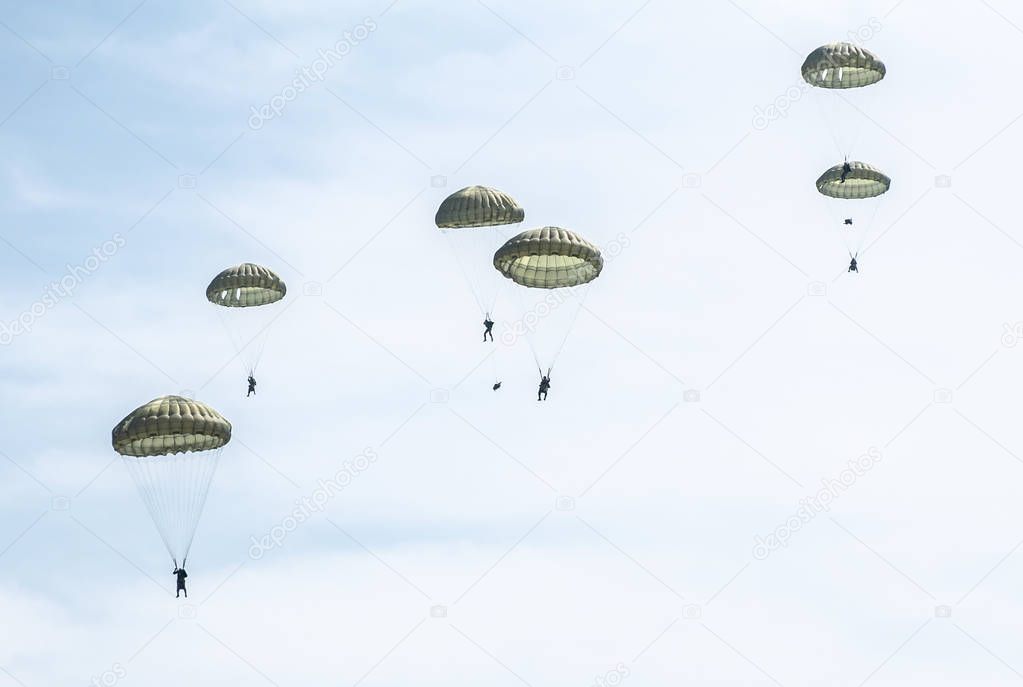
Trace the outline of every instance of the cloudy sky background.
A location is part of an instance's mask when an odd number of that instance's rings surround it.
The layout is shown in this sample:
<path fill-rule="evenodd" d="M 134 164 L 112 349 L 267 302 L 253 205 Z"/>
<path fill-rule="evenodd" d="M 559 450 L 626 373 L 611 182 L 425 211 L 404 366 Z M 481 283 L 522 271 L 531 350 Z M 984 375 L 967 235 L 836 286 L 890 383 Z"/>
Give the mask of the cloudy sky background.
<path fill-rule="evenodd" d="M 1009 78 L 1023 67 L 1023 10 L 1007 0 L 854 2 L 445 2 L 131 2 L 105 4 L 6 2 L 0 10 L 0 49 L 7 68 L 0 96 L 0 322 L 16 321 L 60 278 L 117 235 L 125 245 L 0 350 L 0 685 L 129 684 L 593 685 L 616 670 L 626 684 L 1015 685 L 1023 675 L 1021 575 L 1023 432 L 1018 420 L 1023 279 L 1016 193 L 1023 96 Z M 625 245 L 593 286 L 557 367 L 549 403 L 536 404 L 533 360 L 523 341 L 498 355 L 504 387 L 497 395 L 475 305 L 432 218 L 444 196 L 471 183 L 506 189 L 526 208 L 526 224 L 571 227 L 601 246 Z M 168 556 L 109 440 L 109 429 L 134 406 L 166 393 L 189 393 L 220 410 L 234 425 L 190 559 L 191 600 L 174 601 Z M 847 256 L 812 181 L 842 157 L 812 96 L 800 90 L 799 66 L 810 49 L 855 34 L 888 64 L 888 77 L 842 121 L 861 130 L 853 154 L 893 177 L 856 277 L 844 274 Z M 243 367 L 202 290 L 217 271 L 245 260 L 272 266 L 290 285 L 260 367 L 258 397 L 245 400 Z M 321 512 L 259 558 L 250 548 L 346 462 L 369 451 L 377 459 Z M 758 558 L 753 548 L 831 480 L 868 451 L 881 459 L 780 549 Z M 318 83 L 257 129 L 249 119 L 318 56 L 367 20 L 376 28 Z M 778 101 L 788 110 L 765 126 L 756 116 Z"/>

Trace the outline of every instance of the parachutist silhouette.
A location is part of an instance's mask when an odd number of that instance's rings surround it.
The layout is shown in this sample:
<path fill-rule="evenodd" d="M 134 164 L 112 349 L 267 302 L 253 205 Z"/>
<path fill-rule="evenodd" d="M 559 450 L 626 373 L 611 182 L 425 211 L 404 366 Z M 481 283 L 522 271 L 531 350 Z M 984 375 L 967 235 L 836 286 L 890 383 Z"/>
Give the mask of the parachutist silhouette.
<path fill-rule="evenodd" d="M 247 379 L 248 385 L 247 397 L 255 393 L 256 393 L 256 386 L 257 382 L 252 374 L 250 374 Z"/>
<path fill-rule="evenodd" d="M 176 566 L 173 572 L 176 576 L 176 587 L 177 591 L 176 598 L 179 598 L 181 593 L 184 592 L 186 599 L 188 596 L 185 581 L 188 575 L 187 574 L 183 567 L 180 568 Z"/>
<path fill-rule="evenodd" d="M 489 317 L 489 313 L 486 313 L 486 317 L 484 321 L 485 330 L 483 337 L 483 341 L 486 342 L 488 334 L 490 337 L 490 341 L 493 342 L 494 341 L 493 337 L 492 330 L 494 323 Z"/>
<path fill-rule="evenodd" d="M 850 218 L 846 218 L 844 221 L 844 225 L 851 226 L 853 225 L 853 220 Z"/>
<path fill-rule="evenodd" d="M 493 385 L 492 390 L 496 391 L 501 388 L 502 382 L 498 381 Z"/>
<path fill-rule="evenodd" d="M 850 272 L 854 272 L 858 273 L 858 265 L 857 260 L 855 256 L 853 256 L 850 263 L 849 267 L 847 271 Z"/>
<path fill-rule="evenodd" d="M 845 183 L 848 175 L 852 170 L 850 163 L 847 161 L 845 161 L 842 166 L 841 179 L 841 183 Z"/>
<path fill-rule="evenodd" d="M 538 396 L 538 401 L 545 400 L 547 399 L 547 394 L 550 387 L 551 386 L 549 372 L 547 375 L 542 375 L 542 377 L 539 385 Z"/>

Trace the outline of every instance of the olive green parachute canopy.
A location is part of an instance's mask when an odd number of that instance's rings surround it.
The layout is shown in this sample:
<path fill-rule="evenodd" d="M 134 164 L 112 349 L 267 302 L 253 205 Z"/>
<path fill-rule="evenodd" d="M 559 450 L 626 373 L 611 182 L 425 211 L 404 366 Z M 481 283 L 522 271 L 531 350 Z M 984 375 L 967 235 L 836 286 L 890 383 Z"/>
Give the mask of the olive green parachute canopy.
<path fill-rule="evenodd" d="M 882 80 L 886 74 L 886 68 L 883 62 L 867 50 L 848 42 L 840 42 L 822 46 L 814 50 L 805 60 L 801 69 L 804 80 L 812 86 L 831 89 L 845 89 L 862 87 L 874 84 Z"/>
<path fill-rule="evenodd" d="M 603 265 L 603 259 L 597 247 L 572 231 L 556 227 L 549 226 L 523 232 L 508 240 L 494 255 L 493 264 L 504 276 L 525 287 L 550 289 L 575 286 L 588 283 L 600 275 Z"/>
<path fill-rule="evenodd" d="M 286 294 L 286 285 L 280 277 L 268 268 L 251 263 L 244 263 L 221 271 L 210 283 L 206 291 L 206 297 L 212 303 L 226 307 L 248 307 L 265 305 L 280 301 Z"/>
<path fill-rule="evenodd" d="M 498 190 L 482 186 L 471 186 L 460 190 L 451 195 L 442 202 L 436 214 L 435 221 L 438 228 L 464 228 L 494 226 L 518 223 L 524 221 L 524 211 L 512 197 Z"/>
<path fill-rule="evenodd" d="M 881 171 L 865 163 L 855 162 L 849 162 L 850 170 L 845 176 L 844 183 L 842 179 L 844 164 L 837 165 L 824 172 L 817 180 L 816 187 L 820 193 L 831 198 L 844 199 L 864 199 L 879 196 L 887 192 L 891 184 L 891 179 Z"/>
<path fill-rule="evenodd" d="M 202 403 L 178 396 L 165 396 L 153 400 L 133 411 L 112 429 L 112 442 L 114 450 L 123 456 L 150 457 L 217 449 L 230 442 L 232 425 L 215 410 Z"/>

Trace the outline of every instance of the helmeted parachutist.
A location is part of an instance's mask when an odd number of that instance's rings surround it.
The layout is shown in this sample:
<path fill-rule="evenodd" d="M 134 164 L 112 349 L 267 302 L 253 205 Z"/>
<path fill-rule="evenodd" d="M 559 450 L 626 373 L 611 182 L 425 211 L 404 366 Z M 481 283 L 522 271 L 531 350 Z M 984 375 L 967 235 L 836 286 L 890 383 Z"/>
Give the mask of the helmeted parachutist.
<path fill-rule="evenodd" d="M 176 577 L 176 598 L 180 597 L 180 595 L 183 591 L 186 598 L 188 597 L 185 580 L 188 576 L 188 575 L 184 568 L 184 563 L 181 567 L 175 566 L 173 573 Z"/>
<path fill-rule="evenodd" d="M 483 336 L 483 340 L 485 343 L 489 334 L 490 342 L 494 342 L 492 330 L 495 323 L 490 319 L 489 312 L 488 312 L 483 323 L 485 328 Z"/>

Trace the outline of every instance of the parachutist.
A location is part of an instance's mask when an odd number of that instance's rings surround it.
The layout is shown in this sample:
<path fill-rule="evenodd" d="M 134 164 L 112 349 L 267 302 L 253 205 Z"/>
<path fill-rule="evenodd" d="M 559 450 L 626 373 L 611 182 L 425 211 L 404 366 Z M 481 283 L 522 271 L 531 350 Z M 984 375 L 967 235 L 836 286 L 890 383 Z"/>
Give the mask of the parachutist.
<path fill-rule="evenodd" d="M 484 322 L 485 330 L 483 336 L 483 341 L 486 342 L 488 334 L 492 343 L 494 340 L 492 330 L 494 323 L 490 318 L 487 312 Z"/>
<path fill-rule="evenodd" d="M 847 176 L 851 173 L 852 169 L 850 164 L 848 161 L 844 161 L 842 169 L 840 180 L 841 179 L 840 183 L 845 183 Z"/>
<path fill-rule="evenodd" d="M 188 575 L 184 568 L 175 567 L 173 573 L 176 577 L 176 587 L 177 591 L 176 598 L 179 598 L 181 593 L 184 592 L 186 599 L 188 596 L 185 581 Z"/>
<path fill-rule="evenodd" d="M 850 218 L 846 218 L 844 221 L 844 225 L 848 226 L 852 226 L 853 224 L 853 220 Z"/>
<path fill-rule="evenodd" d="M 246 396 L 247 397 L 255 393 L 256 393 L 256 386 L 257 382 L 252 374 L 247 377 L 248 389 Z"/>
<path fill-rule="evenodd" d="M 501 388 L 502 382 L 499 381 L 494 384 L 492 388 L 495 392 L 496 391 Z"/>
<path fill-rule="evenodd" d="M 850 272 L 854 272 L 858 273 L 858 264 L 855 256 L 851 258 L 851 261 L 847 271 Z"/>
<path fill-rule="evenodd" d="M 549 372 L 548 375 L 542 375 L 542 377 L 539 385 L 538 396 L 538 401 L 546 400 L 548 391 L 551 385 L 550 381 Z"/>

